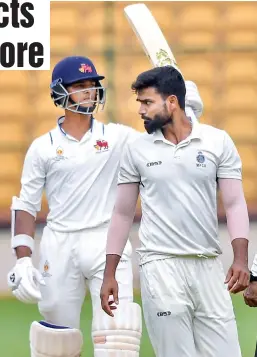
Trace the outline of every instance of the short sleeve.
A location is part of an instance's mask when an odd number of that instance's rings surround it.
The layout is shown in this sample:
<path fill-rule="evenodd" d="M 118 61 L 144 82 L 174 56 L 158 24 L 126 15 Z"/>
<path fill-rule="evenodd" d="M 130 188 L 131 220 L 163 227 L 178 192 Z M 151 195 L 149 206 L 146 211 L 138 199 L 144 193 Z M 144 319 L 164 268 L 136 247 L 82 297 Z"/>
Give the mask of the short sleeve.
<path fill-rule="evenodd" d="M 217 175 L 218 178 L 227 178 L 242 179 L 242 164 L 241 159 L 234 143 L 230 136 L 225 132 L 223 144 L 223 149 L 220 158 Z"/>
<path fill-rule="evenodd" d="M 118 177 L 118 184 L 131 183 L 138 183 L 141 181 L 139 172 L 138 171 L 132 152 L 133 152 L 132 146 L 131 144 L 127 144 L 124 149 L 122 157 L 120 163 L 120 169 Z"/>

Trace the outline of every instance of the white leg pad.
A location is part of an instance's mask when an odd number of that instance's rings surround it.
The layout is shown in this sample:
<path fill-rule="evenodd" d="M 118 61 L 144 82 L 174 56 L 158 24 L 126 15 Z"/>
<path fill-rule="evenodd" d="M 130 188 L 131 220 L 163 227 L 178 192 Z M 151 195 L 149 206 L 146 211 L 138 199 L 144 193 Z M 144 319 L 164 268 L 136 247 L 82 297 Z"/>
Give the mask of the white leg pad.
<path fill-rule="evenodd" d="M 35 321 L 31 324 L 30 333 L 30 339 L 31 357 L 80 357 L 83 343 L 83 337 L 81 331 L 77 329 L 69 328 L 64 328 L 52 325 L 46 326 Z"/>
<path fill-rule="evenodd" d="M 116 310 L 113 311 L 114 317 L 109 316 L 101 309 L 97 311 L 94 315 L 92 327 L 92 334 L 94 346 L 94 357 L 139 357 L 141 334 L 142 336 L 142 318 L 141 309 L 138 304 L 129 302 L 120 302 Z"/>

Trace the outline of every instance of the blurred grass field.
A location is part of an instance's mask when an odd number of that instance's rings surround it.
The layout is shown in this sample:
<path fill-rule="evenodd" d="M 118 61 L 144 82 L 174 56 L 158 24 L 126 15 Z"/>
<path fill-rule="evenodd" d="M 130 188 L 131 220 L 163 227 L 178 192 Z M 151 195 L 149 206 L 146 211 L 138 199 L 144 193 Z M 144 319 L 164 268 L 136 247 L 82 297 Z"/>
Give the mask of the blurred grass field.
<path fill-rule="evenodd" d="M 13 299 L 0 299 L 0 319 L 1 323 L 0 332 L 0 357 L 30 357 L 29 351 L 28 334 L 30 323 L 34 320 L 39 320 L 40 318 L 36 305 L 25 305 Z M 242 295 L 233 296 L 233 302 L 238 325 L 239 335 L 242 352 L 242 357 L 253 357 L 254 353 L 257 335 L 257 309 L 247 307 L 244 303 Z M 90 330 L 92 314 L 90 298 L 86 298 L 83 309 L 81 327 L 84 334 L 84 350 L 83 357 L 92 357 L 93 353 L 90 334 Z M 140 357 L 155 357 L 147 335 L 146 330 L 144 326 Z M 141 303 L 139 296 L 135 296 L 135 302 Z"/>

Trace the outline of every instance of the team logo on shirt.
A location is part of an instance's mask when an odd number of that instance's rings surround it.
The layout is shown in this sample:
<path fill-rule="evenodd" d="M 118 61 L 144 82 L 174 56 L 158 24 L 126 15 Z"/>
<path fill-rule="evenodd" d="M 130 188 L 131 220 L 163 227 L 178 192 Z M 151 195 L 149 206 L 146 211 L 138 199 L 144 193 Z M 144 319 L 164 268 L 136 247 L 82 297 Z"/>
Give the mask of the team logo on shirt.
<path fill-rule="evenodd" d="M 104 140 L 98 139 L 100 140 L 96 140 L 96 145 L 95 143 L 94 147 L 98 153 L 105 152 L 109 150 L 109 146 L 107 141 L 105 140 Z"/>
<path fill-rule="evenodd" d="M 61 147 L 57 147 L 56 152 L 56 153 L 58 156 L 62 156 L 63 154 L 63 149 Z"/>
<path fill-rule="evenodd" d="M 68 158 L 64 156 L 64 151 L 62 147 L 58 146 L 56 149 L 56 156 L 52 159 L 55 161 L 59 161 L 67 159 Z"/>
<path fill-rule="evenodd" d="M 206 167 L 205 161 L 205 157 L 201 151 L 199 151 L 197 156 L 196 157 L 196 162 L 197 160 L 196 166 L 199 167 Z"/>
<path fill-rule="evenodd" d="M 50 277 L 53 275 L 49 274 L 50 265 L 49 267 L 49 263 L 46 259 L 43 269 L 44 270 L 42 274 L 43 277 Z"/>

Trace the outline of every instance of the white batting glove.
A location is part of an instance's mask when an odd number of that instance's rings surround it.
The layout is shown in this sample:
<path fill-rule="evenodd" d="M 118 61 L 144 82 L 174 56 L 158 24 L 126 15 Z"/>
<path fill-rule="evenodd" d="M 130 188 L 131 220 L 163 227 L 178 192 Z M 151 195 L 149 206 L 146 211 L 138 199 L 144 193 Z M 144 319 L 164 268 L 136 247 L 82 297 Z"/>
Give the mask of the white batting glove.
<path fill-rule="evenodd" d="M 15 297 L 22 302 L 27 303 L 38 303 L 41 299 L 40 285 L 46 285 L 41 274 L 33 265 L 31 257 L 25 257 L 17 260 L 16 264 L 12 270 L 8 274 L 7 279 L 8 285 L 12 292 Z"/>
<path fill-rule="evenodd" d="M 192 108 L 190 109 L 192 109 L 195 116 L 198 120 L 201 116 L 203 111 L 203 103 L 197 88 L 196 84 L 192 81 L 185 81 L 186 89 L 186 96 L 185 101 L 186 109 Z"/>

